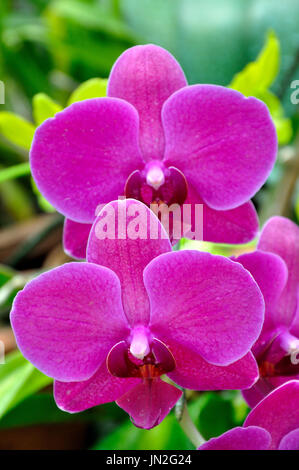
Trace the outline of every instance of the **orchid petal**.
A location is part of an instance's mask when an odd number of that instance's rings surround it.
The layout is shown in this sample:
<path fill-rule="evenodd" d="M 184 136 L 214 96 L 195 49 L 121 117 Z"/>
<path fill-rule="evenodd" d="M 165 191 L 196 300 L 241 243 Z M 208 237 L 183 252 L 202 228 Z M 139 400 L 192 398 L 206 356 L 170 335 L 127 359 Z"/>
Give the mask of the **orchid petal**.
<path fill-rule="evenodd" d="M 290 432 L 290 433 L 283 437 L 281 441 L 279 446 L 279 450 L 299 450 L 299 425 L 298 428 Z"/>
<path fill-rule="evenodd" d="M 146 429 L 150 429 L 160 423 L 170 411 L 176 403 L 182 394 L 180 390 L 173 386 L 159 379 L 152 380 L 147 380 L 141 383 L 118 399 L 116 403 L 129 414 L 130 414 L 132 422 L 138 427 Z"/>
<path fill-rule="evenodd" d="M 196 219 L 196 214 L 195 209 L 197 204 L 203 204 L 203 219 L 202 223 L 203 227 L 202 240 L 215 243 L 227 243 L 238 244 L 250 242 L 257 235 L 258 229 L 258 219 L 256 211 L 252 202 L 250 201 L 235 208 L 230 210 L 214 210 L 206 204 L 204 204 L 203 200 L 196 190 L 189 183 L 188 188 L 188 195 L 183 207 L 184 208 L 187 204 L 191 204 L 191 214 L 194 214 L 191 220 L 191 226 L 192 238 L 197 239 L 195 229 Z"/>
<path fill-rule="evenodd" d="M 84 381 L 63 383 L 65 382 L 54 381 L 54 396 L 57 406 L 63 410 L 72 413 L 79 412 L 98 405 L 114 401 L 120 397 L 138 384 L 140 380 L 128 378 L 125 379 L 113 377 L 108 371 L 105 362 L 104 362 L 91 378 Z"/>
<path fill-rule="evenodd" d="M 271 434 L 272 440 L 271 449 L 278 449 L 280 442 L 285 435 L 298 428 L 299 422 L 299 381 L 290 381 L 279 387 L 272 392 L 265 398 L 250 412 L 245 421 L 244 426 L 258 426 L 263 428 Z"/>
<path fill-rule="evenodd" d="M 298 285 L 297 300 L 297 305 L 294 317 L 292 322 L 290 331 L 291 333 L 299 338 L 299 287 Z"/>
<path fill-rule="evenodd" d="M 270 173 L 275 161 L 277 149 L 277 140 L 275 128 L 266 105 L 262 102 L 253 97 L 247 98 L 237 91 L 214 85 L 194 85 L 182 89 L 173 94 L 165 103 L 162 112 L 162 119 L 165 132 L 165 139 L 166 143 L 164 163 L 168 166 L 174 166 L 183 172 L 188 181 L 202 197 L 205 203 L 211 208 L 224 210 L 233 209 L 248 201 L 263 185 Z"/>
<path fill-rule="evenodd" d="M 228 365 L 242 358 L 250 349 L 260 333 L 263 321 L 264 311 L 264 302 L 260 291 L 256 283 L 251 276 L 241 265 L 223 257 L 189 250 L 163 254 L 150 262 L 144 271 L 144 283 L 150 299 L 151 309 L 151 318 L 150 327 L 152 332 L 167 345 L 167 341 L 175 341 L 179 344 L 202 356 L 205 360 L 215 365 Z"/>
<path fill-rule="evenodd" d="M 129 330 L 121 304 L 121 296 L 119 280 L 115 274 L 106 268 L 86 263 L 68 263 L 43 274 L 29 282 L 21 292 L 16 295 L 11 314 L 11 322 L 19 349 L 28 360 L 45 374 L 63 382 L 84 380 L 91 377 L 105 359 L 110 349 L 115 343 L 128 336 Z"/>
<path fill-rule="evenodd" d="M 263 429 L 255 426 L 251 426 L 247 428 L 237 427 L 226 432 L 218 437 L 211 439 L 202 445 L 200 446 L 198 450 L 268 450 L 270 446 L 271 442 L 271 437 L 269 433 Z"/>
<path fill-rule="evenodd" d="M 279 305 L 275 313 L 276 322 L 289 327 L 293 320 L 296 313 L 297 300 L 299 281 L 299 227 L 293 222 L 287 218 L 275 216 L 269 219 L 263 228 L 258 245 L 258 249 L 264 251 L 274 253 L 280 256 L 284 261 L 288 269 L 288 280 L 279 302 Z"/>
<path fill-rule="evenodd" d="M 163 158 L 164 148 L 164 134 L 161 121 L 161 112 L 162 106 L 166 99 L 174 92 L 187 84 L 184 74 L 180 66 L 171 54 L 164 49 L 156 45 L 148 44 L 149 45 L 136 46 L 125 51 L 118 59 L 114 65 L 110 74 L 108 85 L 108 96 L 121 98 L 132 104 L 138 111 L 140 119 L 140 146 L 145 160 Z"/>
<path fill-rule="evenodd" d="M 259 251 L 245 254 L 238 257 L 236 261 L 242 264 L 253 276 L 262 292 L 265 302 L 265 320 L 263 328 L 263 332 L 276 327 L 279 323 L 275 315 L 275 311 L 277 303 L 287 282 L 288 272 L 285 262 L 278 256 L 276 254 Z M 260 339 L 259 337 L 258 343 L 263 343 L 263 333 Z"/>
<path fill-rule="evenodd" d="M 176 366 L 175 370 L 167 375 L 175 382 L 183 388 L 202 391 L 207 390 L 221 390 L 242 389 L 251 387 L 258 378 L 259 374 L 257 365 L 255 359 L 251 353 L 246 354 L 243 358 L 228 366 L 216 366 L 211 364 L 206 361 L 199 355 L 191 351 L 187 348 L 168 341 L 168 346 L 174 356 L 176 362 Z"/>
<path fill-rule="evenodd" d="M 63 233 L 63 241 L 64 251 L 71 257 L 78 260 L 86 258 L 86 253 L 87 243 L 89 235 L 91 228 L 92 224 L 83 224 L 73 221 L 69 219 L 65 219 Z"/>
<path fill-rule="evenodd" d="M 106 203 L 123 195 L 126 180 L 132 171 L 143 167 L 142 160 L 138 144 L 138 115 L 133 106 L 121 100 L 112 98 L 95 98 L 75 103 L 61 112 L 56 114 L 54 118 L 47 119 L 36 131 L 30 153 L 30 161 L 32 174 L 39 189 L 57 210 L 72 220 L 83 223 L 92 223 L 95 217 L 97 206 L 102 203 Z"/>
<path fill-rule="evenodd" d="M 253 408 L 263 399 L 270 393 L 272 392 L 275 387 L 272 384 L 271 379 L 273 378 L 265 378 L 261 377 L 250 389 L 242 391 L 242 394 L 245 400 L 250 408 Z"/>
<path fill-rule="evenodd" d="M 125 313 L 131 325 L 139 323 L 146 324 L 149 319 L 149 301 L 143 282 L 143 271 L 146 265 L 154 258 L 161 254 L 172 250 L 167 234 L 157 218 L 152 211 L 139 201 L 129 199 L 120 201 L 115 201 L 105 206 L 94 223 L 91 232 L 87 249 L 87 261 L 108 267 L 116 273 L 120 280 L 122 288 L 122 297 Z M 103 223 L 111 233 L 102 232 Z M 111 238 L 104 238 L 107 234 Z"/>

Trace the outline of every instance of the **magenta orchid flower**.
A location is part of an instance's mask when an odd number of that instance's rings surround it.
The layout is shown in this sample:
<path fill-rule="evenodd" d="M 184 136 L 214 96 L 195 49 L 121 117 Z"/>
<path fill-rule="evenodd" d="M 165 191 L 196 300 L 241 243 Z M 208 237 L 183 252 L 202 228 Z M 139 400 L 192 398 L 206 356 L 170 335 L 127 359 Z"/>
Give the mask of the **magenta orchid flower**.
<path fill-rule="evenodd" d="M 241 265 L 226 258 L 196 251 L 171 251 L 171 244 L 164 229 L 155 215 L 143 203 L 129 199 L 110 203 L 101 211 L 91 230 L 87 251 L 87 262 L 69 263 L 45 273 L 34 279 L 16 296 L 11 314 L 11 321 L 18 345 L 23 355 L 45 374 L 55 379 L 54 394 L 58 407 L 70 412 L 77 412 L 104 403 L 114 401 L 129 414 L 135 425 L 150 429 L 163 419 L 181 396 L 181 390 L 160 378 L 166 374 L 178 386 L 199 390 L 224 389 L 242 389 L 251 387 L 258 377 L 258 368 L 250 350 L 260 333 L 263 321 L 264 303 L 262 295 L 254 279 Z M 98 230 L 108 225 L 118 231 L 116 239 L 101 237 Z M 156 238 L 152 239 L 150 229 L 156 222 L 158 229 Z M 126 221 L 124 230 L 118 227 L 123 214 Z"/>
<path fill-rule="evenodd" d="M 108 97 L 88 100 L 75 103 L 41 125 L 36 132 L 30 154 L 32 174 L 41 193 L 70 221 L 65 224 L 64 240 L 66 251 L 77 258 L 85 258 L 85 247 L 90 227 L 95 218 L 97 207 L 123 196 L 139 200 L 148 205 L 152 203 L 180 206 L 190 204 L 192 216 L 187 226 L 179 219 L 182 236 L 195 237 L 195 205 L 203 203 L 203 240 L 226 243 L 244 243 L 254 238 L 258 229 L 258 219 L 253 205 L 249 201 L 265 182 L 274 164 L 277 148 L 276 132 L 267 108 L 264 103 L 253 97 L 247 98 L 235 90 L 213 85 L 198 85 L 188 86 L 183 72 L 176 60 L 165 50 L 154 45 L 135 46 L 122 54 L 113 66 L 108 83 Z"/>
<path fill-rule="evenodd" d="M 199 450 L 299 450 L 299 381 L 289 381 L 273 391 L 256 406 L 248 415 L 243 427 L 237 427 L 227 432 L 216 438 L 211 439 L 207 442 L 200 446 Z"/>
<path fill-rule="evenodd" d="M 259 364 L 260 380 L 249 390 L 244 391 L 244 396 L 249 406 L 253 407 L 268 393 L 279 385 L 292 379 L 299 379 L 299 254 L 299 227 L 291 221 L 283 217 L 272 217 L 265 225 L 261 233 L 257 251 L 239 256 L 236 260 L 249 270 L 257 282 L 263 294 L 266 308 L 265 313 L 265 321 L 261 335 L 252 350 Z"/>

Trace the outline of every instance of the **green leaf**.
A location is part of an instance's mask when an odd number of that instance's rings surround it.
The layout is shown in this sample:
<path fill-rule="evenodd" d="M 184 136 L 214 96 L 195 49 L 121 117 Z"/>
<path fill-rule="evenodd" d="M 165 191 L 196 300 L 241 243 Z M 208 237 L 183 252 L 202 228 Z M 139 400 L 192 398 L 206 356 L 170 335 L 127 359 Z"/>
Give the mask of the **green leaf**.
<path fill-rule="evenodd" d="M 228 390 L 230 391 L 214 392 L 207 392 L 200 394 L 199 398 L 191 403 L 189 409 L 192 419 L 205 439 L 216 437 L 234 427 L 242 425 L 249 411 L 249 409 L 240 392 L 235 390 Z"/>
<path fill-rule="evenodd" d="M 279 144 L 282 145 L 288 144 L 291 139 L 293 134 L 293 132 L 291 120 L 284 116 L 284 110 L 278 98 L 270 91 L 265 90 L 262 94 L 257 96 L 260 99 L 265 102 L 270 112 L 275 125 L 278 137 Z"/>
<path fill-rule="evenodd" d="M 257 93 L 261 93 L 269 88 L 274 81 L 279 72 L 280 50 L 279 42 L 274 32 L 272 31 L 268 33 L 266 42 L 262 50 L 255 61 L 250 63 L 240 72 L 236 74 L 229 86 L 229 87 L 239 91 L 246 96 L 252 95 L 256 96 Z"/>
<path fill-rule="evenodd" d="M 1 183 L 8 180 L 13 179 L 24 176 L 25 175 L 30 174 L 30 167 L 29 162 L 19 164 L 4 169 L 0 169 L 0 183 Z"/>
<path fill-rule="evenodd" d="M 112 450 L 116 449 L 121 450 L 175 450 L 179 449 L 184 450 L 193 449 L 193 446 L 187 438 L 181 428 L 174 415 L 172 414 L 164 419 L 161 424 L 150 430 L 146 430 L 137 428 L 128 420 L 111 433 L 102 438 L 94 447 L 94 449 L 101 450 Z"/>
<path fill-rule="evenodd" d="M 0 364 L 0 418 L 17 404 L 27 397 L 33 394 L 37 391 L 52 383 L 52 379 L 46 376 L 33 367 L 34 366 L 25 359 L 19 351 L 14 351 L 6 356 L 6 361 L 4 364 Z"/>
<path fill-rule="evenodd" d="M 88 30 L 100 31 L 120 39 L 128 40 L 132 38 L 132 34 L 127 25 L 107 12 L 98 4 L 89 4 L 86 2 L 83 3 L 77 0 L 53 0 L 49 7 L 50 12 L 61 18 L 65 22 L 71 22 L 76 23 Z"/>
<path fill-rule="evenodd" d="M 268 89 L 277 77 L 279 71 L 280 53 L 280 45 L 275 33 L 272 31 L 268 33 L 266 42 L 261 52 L 255 61 L 250 63 L 239 73 L 234 77 L 229 87 L 241 92 L 246 96 L 254 96 L 265 102 L 270 112 L 275 125 L 278 137 L 278 141 L 280 145 L 286 145 L 291 139 L 293 134 L 291 120 L 285 117 L 283 108 L 278 98 Z"/>
<path fill-rule="evenodd" d="M 292 77 L 289 77 L 289 84 L 293 80 L 298 78 L 299 74 L 299 64 L 296 65 L 295 57 L 298 50 L 298 30 L 299 4 L 298 0 L 284 0 L 284 2 L 264 0 L 254 0 L 250 14 L 250 24 L 248 28 L 246 25 L 247 36 L 251 51 L 256 53 L 260 48 L 261 42 L 261 38 L 267 30 L 273 29 L 278 37 L 281 45 L 281 62 L 280 71 L 274 85 L 274 91 L 282 92 L 286 85 L 285 80 L 293 66 L 293 72 Z M 284 109 L 290 115 L 296 114 L 296 107 L 292 104 L 290 98 L 291 90 L 288 86 L 284 93 Z"/>
<path fill-rule="evenodd" d="M 242 426 L 250 410 L 242 395 L 240 391 L 226 391 L 228 392 L 223 392 L 224 397 L 226 394 L 229 399 L 230 395 L 232 398 L 232 403 L 234 411 L 234 426 Z"/>
<path fill-rule="evenodd" d="M 15 273 L 16 272 L 9 267 L 1 264 L 0 265 L 0 288 L 7 282 L 14 277 Z"/>
<path fill-rule="evenodd" d="M 47 95 L 43 93 L 37 93 L 33 98 L 33 114 L 34 120 L 37 126 L 38 126 L 47 119 L 54 116 L 55 114 L 63 109 L 59 104 L 54 101 Z"/>
<path fill-rule="evenodd" d="M 218 436 L 235 426 L 234 409 L 232 402 L 221 395 L 216 393 L 206 393 L 202 398 L 202 408 L 198 418 L 198 429 L 205 439 L 209 439 Z"/>
<path fill-rule="evenodd" d="M 27 162 L 11 166 L 7 168 L 0 169 L 0 196 L 3 204 L 7 211 L 8 211 L 18 220 L 24 220 L 31 217 L 34 211 L 31 198 L 28 193 L 26 188 L 14 181 L 17 178 L 30 174 L 30 167 L 28 162 Z"/>
<path fill-rule="evenodd" d="M 4 136 L 7 139 L 12 143 L 29 151 L 35 130 L 35 126 L 33 124 L 19 116 L 13 113 L 5 111 L 1 111 L 0 114 L 0 131 Z"/>
<path fill-rule="evenodd" d="M 293 130 L 291 121 L 290 119 L 272 116 L 276 128 L 278 139 L 278 141 L 280 145 L 285 145 L 289 143 L 291 139 L 293 134 Z"/>
<path fill-rule="evenodd" d="M 0 185 L 0 196 L 1 202 L 7 212 L 13 216 L 17 220 L 25 220 L 30 218 L 35 212 L 33 205 L 32 197 L 26 187 L 21 184 L 15 179 L 8 179 L 10 180 L 3 181 Z"/>
<path fill-rule="evenodd" d="M 208 252 L 212 254 L 226 256 L 228 257 L 233 255 L 237 256 L 242 253 L 249 251 L 252 251 L 256 247 L 257 239 L 252 240 L 252 241 L 245 244 L 234 245 L 215 243 L 208 242 L 202 241 L 190 240 L 184 238 L 180 240 L 178 250 L 196 250 L 201 251 Z"/>
<path fill-rule="evenodd" d="M 5 282 L 5 276 L 2 285 L 0 282 L 0 308 L 11 307 L 14 298 L 19 291 L 24 288 L 25 284 L 32 279 L 31 273 L 30 275 L 19 272 L 13 271 L 10 277 Z M 1 274 L 0 277 L 1 280 Z"/>
<path fill-rule="evenodd" d="M 54 400 L 52 393 L 45 392 L 29 396 L 27 398 L 17 405 L 9 412 L 4 416 L 0 422 L 0 428 L 5 428 L 34 425 L 46 423 L 52 423 L 72 421 L 82 419 L 82 413 L 78 414 L 72 414 L 61 411 L 57 406 Z"/>
<path fill-rule="evenodd" d="M 86 81 L 79 86 L 71 95 L 68 101 L 68 105 L 72 104 L 72 103 L 92 98 L 101 97 L 106 97 L 107 85 L 108 80 L 99 78 L 93 78 Z"/>

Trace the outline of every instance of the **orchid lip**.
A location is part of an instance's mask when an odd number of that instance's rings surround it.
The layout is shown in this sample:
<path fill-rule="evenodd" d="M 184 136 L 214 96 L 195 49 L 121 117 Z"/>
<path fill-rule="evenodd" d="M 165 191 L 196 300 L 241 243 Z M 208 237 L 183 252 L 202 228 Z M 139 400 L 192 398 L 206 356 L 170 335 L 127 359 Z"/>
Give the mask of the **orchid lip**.
<path fill-rule="evenodd" d="M 259 365 L 260 373 L 262 377 L 287 376 L 297 375 L 299 372 L 299 366 L 298 362 L 293 360 L 293 356 L 299 351 L 299 339 L 294 336 L 287 331 L 283 331 L 273 340 L 270 346 L 261 359 L 260 358 Z"/>
<path fill-rule="evenodd" d="M 106 361 L 107 368 L 111 375 L 122 378 L 131 377 L 146 379 L 155 379 L 166 373 L 168 373 L 174 370 L 176 366 L 175 360 L 171 352 L 165 344 L 156 338 L 153 338 L 149 344 L 149 342 L 145 342 L 143 334 L 139 331 L 133 333 L 133 339 L 130 346 L 127 341 L 121 341 L 113 346 L 108 355 Z M 149 347 L 149 352 L 142 358 L 136 356 L 136 350 L 138 354 L 142 349 L 142 355 L 145 354 L 145 347 Z M 131 349 L 133 349 L 134 354 L 133 355 Z"/>
<path fill-rule="evenodd" d="M 167 205 L 177 204 L 182 205 L 186 200 L 188 193 L 188 186 L 187 181 L 183 173 L 178 169 L 174 167 L 165 167 L 163 163 L 155 160 L 149 162 L 142 171 L 136 170 L 129 175 L 124 188 L 125 197 L 136 199 L 149 206 L 154 203 L 163 203 Z"/>

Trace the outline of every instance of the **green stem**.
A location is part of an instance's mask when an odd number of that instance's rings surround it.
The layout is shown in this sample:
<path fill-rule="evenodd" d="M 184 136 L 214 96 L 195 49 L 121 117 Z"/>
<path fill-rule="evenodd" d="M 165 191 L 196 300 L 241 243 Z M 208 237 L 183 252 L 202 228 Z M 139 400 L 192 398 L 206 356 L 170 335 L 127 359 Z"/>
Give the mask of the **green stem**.
<path fill-rule="evenodd" d="M 30 174 L 30 166 L 28 162 L 23 163 L 19 164 L 0 170 L 0 183 L 1 183 L 8 180 L 17 178 L 26 175 Z"/>
<path fill-rule="evenodd" d="M 186 396 L 184 391 L 182 396 L 178 402 L 176 406 L 175 411 L 176 417 L 182 429 L 188 438 L 196 448 L 197 448 L 205 442 L 205 439 L 201 435 L 195 426 L 190 416 L 187 405 Z"/>

